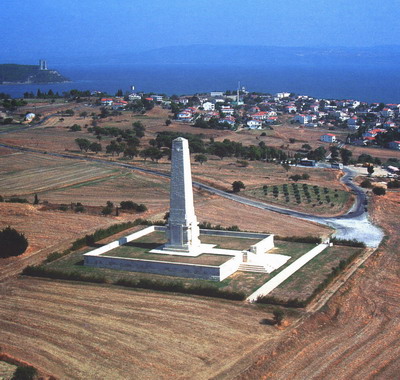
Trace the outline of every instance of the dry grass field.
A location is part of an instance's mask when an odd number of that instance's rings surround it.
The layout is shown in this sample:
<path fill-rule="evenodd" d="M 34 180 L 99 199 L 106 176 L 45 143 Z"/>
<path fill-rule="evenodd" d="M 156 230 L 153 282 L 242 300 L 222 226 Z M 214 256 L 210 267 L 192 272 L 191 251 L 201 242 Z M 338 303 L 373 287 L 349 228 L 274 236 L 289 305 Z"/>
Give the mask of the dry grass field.
<path fill-rule="evenodd" d="M 129 378 L 148 379 L 209 379 L 235 365 L 243 358 L 257 350 L 257 346 L 278 336 L 282 333 L 274 327 L 260 324 L 261 319 L 272 316 L 264 310 L 239 303 L 162 293 L 126 290 L 115 287 L 102 287 L 72 283 L 24 278 L 9 282 L 0 288 L 0 332 L 2 351 L 29 363 L 46 373 L 61 379 L 125 379 Z"/>
<path fill-rule="evenodd" d="M 259 378 L 270 379 L 396 379 L 400 371 L 400 308 L 398 300 L 400 295 L 400 258 L 399 254 L 400 238 L 398 232 L 400 228 L 398 215 L 400 208 L 400 193 L 391 192 L 384 197 L 375 197 L 370 207 L 374 220 L 384 228 L 388 237 L 377 251 L 355 275 L 340 289 L 323 310 L 312 315 L 296 328 L 289 331 L 275 345 L 266 344 L 264 351 L 249 369 L 237 378 L 242 380 Z"/>

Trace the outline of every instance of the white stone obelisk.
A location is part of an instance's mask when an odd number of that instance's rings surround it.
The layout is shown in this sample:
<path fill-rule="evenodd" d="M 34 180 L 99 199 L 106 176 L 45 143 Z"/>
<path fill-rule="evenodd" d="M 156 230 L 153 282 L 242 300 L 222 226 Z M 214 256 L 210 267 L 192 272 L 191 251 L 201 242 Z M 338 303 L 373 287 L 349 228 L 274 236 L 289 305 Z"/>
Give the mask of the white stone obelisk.
<path fill-rule="evenodd" d="M 199 238 L 200 233 L 196 216 L 194 210 L 192 182 L 188 141 L 181 137 L 173 140 L 172 147 L 171 170 L 170 195 L 170 214 L 167 227 L 167 234 L 168 242 L 163 249 L 170 251 L 185 252 L 189 255 L 199 255 L 201 244 Z"/>

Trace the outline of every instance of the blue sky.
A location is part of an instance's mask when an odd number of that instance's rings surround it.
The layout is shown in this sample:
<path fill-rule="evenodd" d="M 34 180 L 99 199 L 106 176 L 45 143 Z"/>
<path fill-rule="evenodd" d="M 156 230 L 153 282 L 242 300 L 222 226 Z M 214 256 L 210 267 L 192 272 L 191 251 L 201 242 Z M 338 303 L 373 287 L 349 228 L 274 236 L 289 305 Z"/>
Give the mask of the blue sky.
<path fill-rule="evenodd" d="M 0 25 L 1 37 L 0 62 L 41 57 L 87 56 L 114 53 L 126 53 L 168 46 L 199 44 L 289 46 L 356 46 L 399 45 L 400 29 L 400 9 L 393 0 L 207 0 L 106 0 L 1 0 Z"/>

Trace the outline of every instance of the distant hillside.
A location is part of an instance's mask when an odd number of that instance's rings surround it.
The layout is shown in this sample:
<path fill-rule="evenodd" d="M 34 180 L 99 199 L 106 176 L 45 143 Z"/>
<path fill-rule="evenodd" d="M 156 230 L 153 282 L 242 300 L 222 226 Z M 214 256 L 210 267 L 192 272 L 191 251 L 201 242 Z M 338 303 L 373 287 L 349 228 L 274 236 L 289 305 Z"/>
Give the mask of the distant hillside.
<path fill-rule="evenodd" d="M 69 81 L 69 79 L 63 76 L 54 70 L 40 70 L 38 65 L 33 65 L 5 64 L 0 64 L 0 84 L 19 83 L 56 83 Z"/>

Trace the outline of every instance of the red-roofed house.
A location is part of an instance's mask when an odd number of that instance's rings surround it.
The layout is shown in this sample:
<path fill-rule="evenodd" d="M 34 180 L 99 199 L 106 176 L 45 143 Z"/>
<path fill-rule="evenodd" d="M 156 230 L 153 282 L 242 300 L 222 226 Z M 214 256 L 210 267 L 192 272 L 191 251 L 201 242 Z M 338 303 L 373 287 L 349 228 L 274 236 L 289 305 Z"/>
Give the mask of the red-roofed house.
<path fill-rule="evenodd" d="M 113 99 L 111 98 L 102 98 L 101 100 L 101 104 L 103 105 L 112 106 L 113 102 Z"/>

